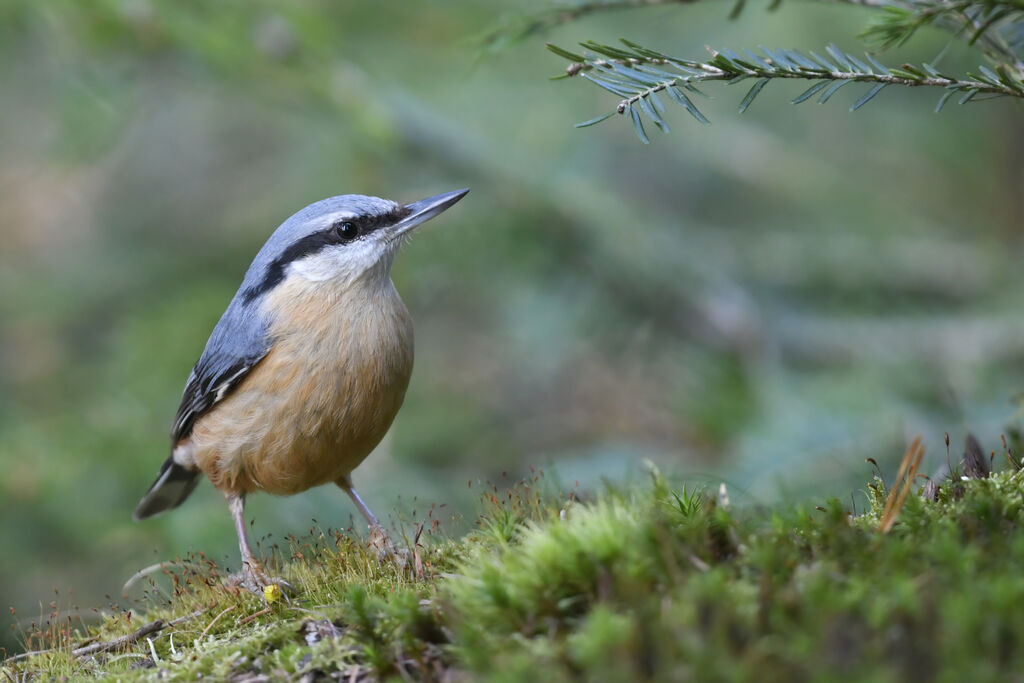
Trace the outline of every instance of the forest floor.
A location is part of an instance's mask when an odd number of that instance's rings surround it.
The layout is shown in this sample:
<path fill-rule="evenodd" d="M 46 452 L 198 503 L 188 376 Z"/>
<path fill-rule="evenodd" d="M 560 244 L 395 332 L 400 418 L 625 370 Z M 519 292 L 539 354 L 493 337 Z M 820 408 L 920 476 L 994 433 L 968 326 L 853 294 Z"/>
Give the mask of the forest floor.
<path fill-rule="evenodd" d="M 1008 466 L 990 475 L 991 458 L 972 450 L 945 481 L 916 485 L 921 450 L 916 441 L 905 456 L 898 483 L 887 486 L 879 476 L 866 486 L 870 505 L 855 515 L 837 500 L 747 507 L 730 502 L 728 492 L 674 486 L 653 468 L 649 486 L 608 491 L 585 500 L 543 494 L 543 481 L 526 482 L 508 491 L 490 490 L 474 531 L 456 540 L 428 531 L 396 542 L 406 548 L 404 562 L 381 561 L 374 547 L 348 533 L 318 530 L 277 553 L 270 568 L 297 588 L 294 597 L 263 596 L 225 587 L 218 567 L 201 556 L 173 564 L 146 578 L 149 607 L 109 613 L 99 625 L 77 628 L 57 611 L 24 635 L 26 648 L 44 652 L 14 657 L 2 664 L 0 680 L 116 678 L 122 680 L 374 680 L 629 681 L 990 680 L 1011 679 L 1024 670 L 1024 474 L 1009 451 L 998 456 Z"/>

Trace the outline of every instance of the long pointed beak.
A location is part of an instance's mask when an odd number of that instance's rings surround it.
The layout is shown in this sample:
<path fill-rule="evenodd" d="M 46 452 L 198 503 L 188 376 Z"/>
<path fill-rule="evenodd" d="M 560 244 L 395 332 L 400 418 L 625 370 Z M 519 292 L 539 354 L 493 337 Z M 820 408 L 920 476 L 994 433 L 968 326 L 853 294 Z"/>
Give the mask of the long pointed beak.
<path fill-rule="evenodd" d="M 417 226 L 440 214 L 455 204 L 469 192 L 469 187 L 431 197 L 409 204 L 405 208 L 410 212 L 405 217 L 389 229 L 391 239 L 397 238 L 407 233 Z"/>

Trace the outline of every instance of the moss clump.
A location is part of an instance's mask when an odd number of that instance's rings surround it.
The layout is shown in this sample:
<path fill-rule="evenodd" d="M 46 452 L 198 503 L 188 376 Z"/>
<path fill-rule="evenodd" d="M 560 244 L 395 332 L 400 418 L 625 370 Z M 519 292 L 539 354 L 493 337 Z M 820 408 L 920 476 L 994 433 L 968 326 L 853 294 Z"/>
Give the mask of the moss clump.
<path fill-rule="evenodd" d="M 87 677 L 115 674 L 123 680 L 241 679 L 247 676 L 448 680 L 458 676 L 514 681 L 597 680 L 988 680 L 1011 677 L 1024 668 L 1024 571 L 1024 474 L 1011 470 L 972 480 L 955 479 L 907 500 L 890 534 L 878 532 L 886 492 L 877 480 L 871 487 L 871 509 L 854 517 L 835 500 L 822 507 L 783 504 L 773 508 L 734 508 L 700 492 L 673 489 L 658 475 L 651 486 L 562 507 L 522 489 L 503 501 L 493 498 L 476 531 L 459 540 L 423 541 L 406 569 L 378 561 L 373 551 L 348 537 L 324 535 L 291 549 L 293 557 L 278 569 L 301 590 L 298 600 L 266 606 L 259 597 L 225 590 L 206 572 L 182 573 L 170 604 L 131 620 L 111 618 L 92 634 L 103 640 L 129 634 L 143 622 L 197 615 L 112 652 L 76 657 L 71 647 L 5 665 L 8 676 Z"/>

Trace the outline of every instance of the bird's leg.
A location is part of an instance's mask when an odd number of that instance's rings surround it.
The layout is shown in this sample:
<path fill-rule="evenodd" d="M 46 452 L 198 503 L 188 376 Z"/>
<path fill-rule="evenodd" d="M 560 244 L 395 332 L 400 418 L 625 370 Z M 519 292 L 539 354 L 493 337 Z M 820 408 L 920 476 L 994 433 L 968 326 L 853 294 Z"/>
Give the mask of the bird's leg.
<path fill-rule="evenodd" d="M 264 571 L 261 564 L 256 558 L 251 549 L 248 538 L 244 516 L 245 497 L 241 495 L 228 495 L 228 505 L 234 521 L 238 537 L 242 563 L 242 568 L 239 574 L 230 578 L 245 588 L 255 593 L 263 595 L 266 587 L 272 584 L 276 584 L 289 591 L 294 591 L 293 587 L 281 579 L 269 577 Z"/>
<path fill-rule="evenodd" d="M 397 550 L 383 527 L 372 512 L 353 487 L 350 477 L 346 476 L 336 481 L 337 485 L 345 491 L 367 521 L 369 529 L 370 542 L 376 548 L 382 559 L 386 556 L 404 564 L 403 558 Z"/>
<path fill-rule="evenodd" d="M 371 529 L 376 528 L 382 528 L 376 517 L 355 490 L 350 478 L 345 477 L 336 482 L 349 496 L 367 521 Z"/>
<path fill-rule="evenodd" d="M 228 499 L 228 506 L 234 521 L 239 541 L 239 546 L 242 562 L 242 573 L 252 578 L 261 577 L 265 578 L 260 564 L 256 559 L 251 549 L 245 524 L 244 515 L 245 500 L 244 495 L 231 495 Z"/>

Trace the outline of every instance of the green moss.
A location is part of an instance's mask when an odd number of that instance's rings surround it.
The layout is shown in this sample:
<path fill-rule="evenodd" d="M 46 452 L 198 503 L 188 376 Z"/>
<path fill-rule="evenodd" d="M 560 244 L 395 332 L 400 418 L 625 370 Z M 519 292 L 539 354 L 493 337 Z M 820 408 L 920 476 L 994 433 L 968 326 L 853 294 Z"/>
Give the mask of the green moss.
<path fill-rule="evenodd" d="M 456 672 L 492 680 L 752 680 L 987 680 L 1008 676 L 1024 667 L 1024 622 L 1018 613 L 1024 602 L 1024 474 L 1003 471 L 988 478 L 945 482 L 933 500 L 911 495 L 890 534 L 877 531 L 886 493 L 879 480 L 870 486 L 870 510 L 854 517 L 836 500 L 823 506 L 781 505 L 771 510 L 723 506 L 716 497 L 670 486 L 657 474 L 651 486 L 627 492 L 610 492 L 587 504 L 545 500 L 524 486 L 501 499 L 492 494 L 474 532 L 459 540 L 425 538 L 405 568 L 379 561 L 374 551 L 349 536 L 324 534 L 293 544 L 278 571 L 300 589 L 295 601 L 267 606 L 260 597 L 223 589 L 212 565 L 178 571 L 176 597 L 144 614 L 112 616 L 90 633 L 100 642 L 128 634 L 147 621 L 196 615 L 117 651 L 83 658 L 70 654 L 81 636 L 53 629 L 47 644 L 61 649 L 7 665 L 4 674 L 83 679 L 113 674 L 124 680 L 192 680 L 201 677 L 365 675 L 434 680 Z"/>

